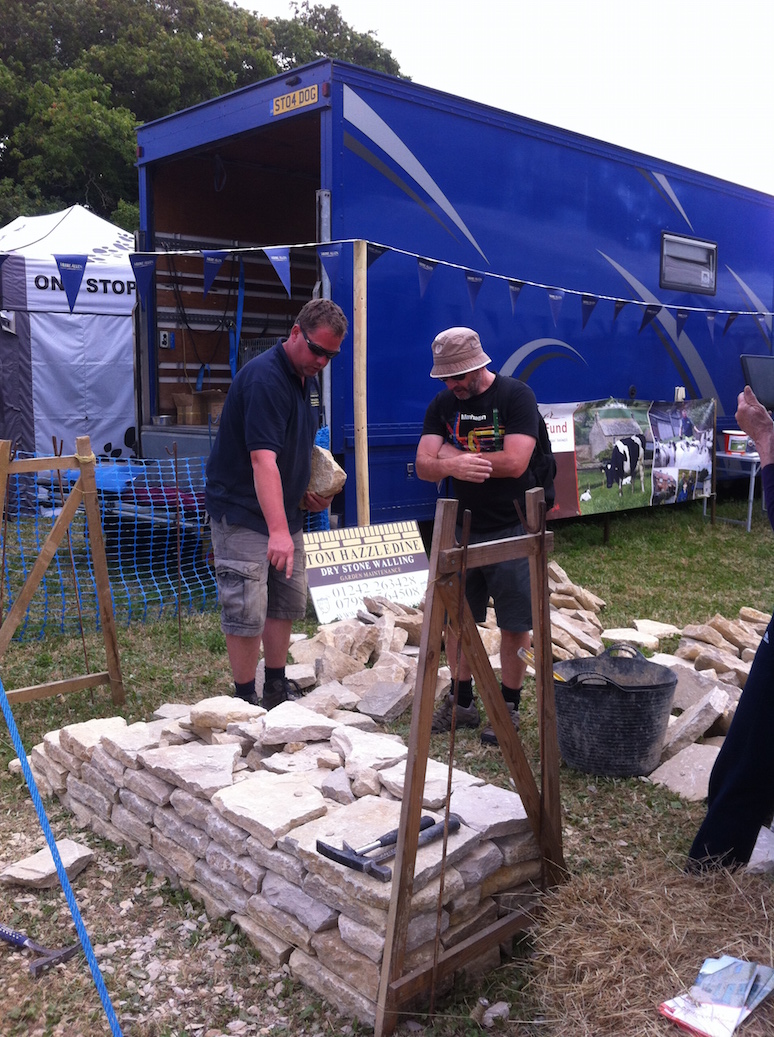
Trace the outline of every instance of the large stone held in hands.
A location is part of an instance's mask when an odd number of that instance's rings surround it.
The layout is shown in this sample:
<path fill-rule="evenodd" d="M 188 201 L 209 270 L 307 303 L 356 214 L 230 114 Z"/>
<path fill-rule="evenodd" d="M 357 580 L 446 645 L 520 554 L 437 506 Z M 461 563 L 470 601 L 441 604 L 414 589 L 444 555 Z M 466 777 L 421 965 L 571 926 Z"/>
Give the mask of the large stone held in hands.
<path fill-rule="evenodd" d="M 338 464 L 330 451 L 318 445 L 314 445 L 312 453 L 312 463 L 310 480 L 306 492 L 311 492 L 327 498 L 331 497 L 342 490 L 346 481 L 346 472 Z"/>

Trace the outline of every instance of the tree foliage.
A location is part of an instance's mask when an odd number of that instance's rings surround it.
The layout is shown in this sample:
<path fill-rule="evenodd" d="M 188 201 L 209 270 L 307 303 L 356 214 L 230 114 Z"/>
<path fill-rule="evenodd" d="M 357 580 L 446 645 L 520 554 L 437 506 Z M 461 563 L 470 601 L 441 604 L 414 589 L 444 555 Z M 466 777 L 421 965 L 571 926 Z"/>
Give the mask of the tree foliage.
<path fill-rule="evenodd" d="M 50 212 L 79 203 L 133 231 L 138 223 L 138 181 L 134 165 L 137 124 L 153 120 L 325 55 L 399 75 L 398 65 L 371 32 L 357 33 L 344 22 L 336 6 L 296 4 L 294 19 L 267 19 L 222 0 L 1 0 L 0 15 L 0 227 L 17 216 Z"/>

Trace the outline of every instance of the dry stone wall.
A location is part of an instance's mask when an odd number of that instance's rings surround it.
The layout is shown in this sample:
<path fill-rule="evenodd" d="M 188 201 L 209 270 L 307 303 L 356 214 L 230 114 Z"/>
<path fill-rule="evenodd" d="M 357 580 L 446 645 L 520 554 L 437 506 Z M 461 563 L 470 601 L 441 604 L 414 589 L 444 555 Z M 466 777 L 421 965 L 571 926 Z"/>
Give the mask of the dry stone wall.
<path fill-rule="evenodd" d="M 363 846 L 399 825 L 408 749 L 400 737 L 385 734 L 369 716 L 339 708 L 348 695 L 343 684 L 317 688 L 312 704 L 326 705 L 330 715 L 308 707 L 306 699 L 284 703 L 268 713 L 230 697 L 207 699 L 193 706 L 165 706 L 151 722 L 127 725 L 121 717 L 88 721 L 48 733 L 29 758 L 41 792 L 57 795 L 81 824 L 108 841 L 127 847 L 140 867 L 164 875 L 203 904 L 210 918 L 230 917 L 271 965 L 287 965 L 291 974 L 346 1015 L 373 1026 L 392 884 L 343 866 L 317 853 L 317 839 L 335 846 Z M 451 810 L 461 819 L 460 829 L 448 835 L 439 936 L 443 948 L 459 943 L 505 913 L 530 904 L 540 883 L 542 860 L 519 796 L 456 769 L 452 775 Z M 432 959 L 438 923 L 442 864 L 442 840 L 420 846 L 417 855 L 407 947 L 407 969 Z M 429 761 L 422 812 L 439 821 L 446 793 L 447 766 Z M 478 968 L 499 964 L 497 947 Z"/>

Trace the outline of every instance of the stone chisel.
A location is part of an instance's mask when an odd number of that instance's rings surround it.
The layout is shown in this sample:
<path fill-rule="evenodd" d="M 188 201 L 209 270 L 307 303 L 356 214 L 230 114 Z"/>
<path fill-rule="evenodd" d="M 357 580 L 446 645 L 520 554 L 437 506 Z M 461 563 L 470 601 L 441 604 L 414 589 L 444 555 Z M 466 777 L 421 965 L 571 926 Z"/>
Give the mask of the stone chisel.
<path fill-rule="evenodd" d="M 395 829 L 363 848 L 355 850 L 345 842 L 342 848 L 335 847 L 318 840 L 316 845 L 318 853 L 334 861 L 352 869 L 370 874 L 384 882 L 390 881 L 392 874 L 391 868 L 379 863 L 395 855 L 399 830 Z M 425 816 L 420 819 L 420 830 L 417 843 L 419 847 L 441 836 L 444 830 L 444 821 L 434 822 L 431 817 Z M 448 832 L 458 831 L 460 824 L 459 820 L 453 813 L 448 820 Z M 367 855 L 371 850 L 384 847 L 380 852 L 371 857 Z"/>

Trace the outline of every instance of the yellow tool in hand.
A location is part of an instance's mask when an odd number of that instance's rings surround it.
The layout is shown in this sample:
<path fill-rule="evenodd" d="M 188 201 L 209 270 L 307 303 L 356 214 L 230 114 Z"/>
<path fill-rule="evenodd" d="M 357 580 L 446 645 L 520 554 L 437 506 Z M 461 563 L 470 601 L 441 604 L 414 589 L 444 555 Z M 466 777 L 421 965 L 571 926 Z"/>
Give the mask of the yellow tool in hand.
<path fill-rule="evenodd" d="M 534 668 L 535 668 L 535 657 L 532 650 L 523 647 L 518 650 L 519 657 Z M 565 678 L 561 676 L 554 668 L 553 673 L 554 679 L 561 682 L 565 682 Z"/>

